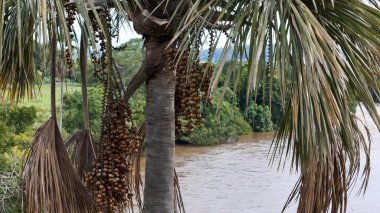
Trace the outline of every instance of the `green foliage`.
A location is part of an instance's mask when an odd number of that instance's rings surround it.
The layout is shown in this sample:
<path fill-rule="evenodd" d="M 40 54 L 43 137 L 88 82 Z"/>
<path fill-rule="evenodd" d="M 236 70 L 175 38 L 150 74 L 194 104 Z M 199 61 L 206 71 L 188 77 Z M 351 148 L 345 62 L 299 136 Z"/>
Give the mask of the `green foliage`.
<path fill-rule="evenodd" d="M 19 202 L 20 184 L 19 176 L 21 169 L 21 160 L 25 150 L 30 142 L 32 141 L 35 130 L 35 126 L 33 125 L 37 119 L 37 113 L 35 107 L 20 107 L 13 105 L 0 105 L 0 212 L 7 212 L 12 213 L 21 212 L 21 202 Z"/>
<path fill-rule="evenodd" d="M 0 153 L 4 153 L 11 148 L 14 144 L 9 133 L 12 131 L 10 129 L 3 120 L 0 120 Z M 2 161 L 1 164 L 2 166 Z"/>
<path fill-rule="evenodd" d="M 66 132 L 70 134 L 79 129 L 83 129 L 84 127 L 83 113 L 82 96 L 80 91 L 75 91 L 72 93 L 68 93 L 64 95 L 63 118 L 63 127 Z M 102 88 L 93 87 L 88 89 L 88 101 L 89 109 L 90 129 L 92 130 L 94 138 L 98 140 L 100 135 L 101 121 L 101 112 L 103 91 Z M 136 124 L 140 124 L 144 119 L 145 101 L 145 97 L 141 93 L 137 93 L 130 101 L 130 105 L 132 108 L 132 116 Z"/>
<path fill-rule="evenodd" d="M 63 111 L 64 109 L 63 118 L 63 127 L 68 133 L 72 133 L 76 130 L 84 128 L 83 109 L 82 100 L 82 96 L 80 91 L 74 91 L 73 93 L 64 95 L 64 102 Z M 89 111 L 90 127 L 93 132 L 94 138 L 98 139 L 100 135 L 101 119 L 101 114 L 102 100 L 103 92 L 101 88 L 88 88 L 88 101 Z"/>
<path fill-rule="evenodd" d="M 253 103 L 247 108 L 246 113 L 246 119 L 249 123 L 255 132 L 261 132 L 272 131 L 273 129 L 273 124 L 271 118 L 271 114 L 270 110 L 268 106 L 264 106 L 264 107 L 255 103 Z"/>
<path fill-rule="evenodd" d="M 140 92 L 139 89 L 131 99 L 130 98 L 129 104 L 132 110 L 132 118 L 136 125 L 140 125 L 145 119 L 145 111 L 146 101 L 145 97 L 142 93 L 140 89 Z"/>
<path fill-rule="evenodd" d="M 263 71 L 262 75 L 268 75 L 264 78 L 263 78 L 258 82 L 257 91 L 252 93 L 251 94 L 247 102 L 247 96 L 246 91 L 247 85 L 247 81 L 249 73 L 248 64 L 245 62 L 240 66 L 230 62 L 225 65 L 222 75 L 219 82 L 219 87 L 224 87 L 225 76 L 231 69 L 235 69 L 240 75 L 239 81 L 237 85 L 231 82 L 228 86 L 232 89 L 236 87 L 237 99 L 238 106 L 242 113 L 245 113 L 247 109 L 247 103 L 256 103 L 257 105 L 268 106 L 271 114 L 271 119 L 274 127 L 270 131 L 277 128 L 280 122 L 282 114 L 282 107 L 280 91 L 280 84 L 279 77 L 275 74 L 271 80 L 270 74 Z M 261 115 L 265 117 L 267 115 Z"/>
<path fill-rule="evenodd" d="M 120 73 L 123 80 L 123 82 L 128 83 L 134 75 L 139 69 L 142 63 L 143 53 L 143 40 L 139 38 L 134 38 L 123 44 L 121 46 L 127 46 L 121 51 L 116 51 L 113 56 L 113 57 L 119 68 Z"/>
<path fill-rule="evenodd" d="M 124 44 L 119 45 L 125 47 L 118 51 L 114 51 L 113 57 L 115 61 L 117 68 L 115 72 L 120 73 L 124 85 L 127 85 L 131 79 L 138 70 L 142 63 L 143 53 L 142 49 L 143 45 L 143 40 L 138 38 L 134 39 L 131 39 Z M 74 132 L 75 130 L 83 128 L 83 122 L 82 101 L 80 89 L 71 94 L 65 94 L 64 99 L 64 105 L 63 124 L 64 130 L 70 133 Z M 95 80 L 91 72 L 88 72 L 88 85 L 94 88 L 89 88 L 88 93 L 90 127 L 94 134 L 95 139 L 99 138 L 101 119 L 100 115 L 102 95 L 102 90 L 95 87 L 99 87 L 98 83 Z M 144 89 L 145 91 L 145 86 L 141 86 L 130 100 L 129 104 L 133 109 L 132 116 L 136 124 L 140 124 L 144 119 L 145 101 Z M 76 74 L 76 82 L 81 82 L 79 66 L 76 63 L 73 68 Z M 93 65 L 89 60 L 87 63 L 88 70 L 93 70 Z"/>
<path fill-rule="evenodd" d="M 13 105 L 0 105 L 0 155 L 9 151 L 13 147 L 18 147 L 21 149 L 25 149 L 33 137 L 34 132 L 34 128 L 33 124 L 37 121 L 37 113 L 35 107 L 20 107 Z M 0 156 L 0 161 L 2 161 L 1 158 Z"/>
<path fill-rule="evenodd" d="M 120 77 L 122 78 L 124 84 L 127 85 L 127 84 L 138 70 L 142 64 L 143 52 L 143 40 L 139 38 L 131 39 L 125 43 L 119 46 L 125 47 L 113 52 L 113 58 L 117 66 L 116 72 L 120 73 Z M 91 60 L 87 60 L 87 66 L 88 72 L 87 79 L 88 85 L 94 87 L 100 84 L 95 80 L 92 70 L 95 68 Z M 68 76 L 68 81 L 70 82 L 74 81 L 80 83 L 81 81 L 79 63 L 75 63 L 72 69 L 74 70 L 75 76 Z"/>
<path fill-rule="evenodd" d="M 218 89 L 214 94 L 215 102 L 212 106 L 203 108 L 202 114 L 206 121 L 203 128 L 199 127 L 195 128 L 192 134 L 181 137 L 181 140 L 187 141 L 192 144 L 201 145 L 214 145 L 222 143 L 229 137 L 236 137 L 236 136 L 249 134 L 252 130 L 248 123 L 244 119 L 237 106 L 236 102 L 236 98 L 233 92 L 228 88 L 225 93 L 225 97 L 219 106 L 220 108 L 217 114 L 219 100 L 222 93 L 222 89 Z"/>
<path fill-rule="evenodd" d="M 24 132 L 28 126 L 30 126 L 35 123 L 37 116 L 37 112 L 34 106 L 29 106 L 31 107 L 14 107 L 10 109 L 7 121 L 7 125 L 10 126 L 14 126 L 17 134 Z"/>

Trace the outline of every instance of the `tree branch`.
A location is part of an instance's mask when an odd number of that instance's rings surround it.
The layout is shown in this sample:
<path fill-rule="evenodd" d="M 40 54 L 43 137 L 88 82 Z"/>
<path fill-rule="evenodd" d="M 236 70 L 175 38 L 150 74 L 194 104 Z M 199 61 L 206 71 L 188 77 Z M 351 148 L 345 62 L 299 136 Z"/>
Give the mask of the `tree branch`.
<path fill-rule="evenodd" d="M 162 61 L 163 55 L 163 51 L 167 45 L 168 41 L 159 37 L 151 36 L 147 36 L 145 40 L 144 45 L 146 49 L 144 61 L 142 65 L 139 70 L 132 79 L 127 88 L 124 94 L 124 99 L 128 101 L 129 99 L 140 86 L 148 79 L 153 76 L 156 71 L 161 69 L 163 65 Z"/>

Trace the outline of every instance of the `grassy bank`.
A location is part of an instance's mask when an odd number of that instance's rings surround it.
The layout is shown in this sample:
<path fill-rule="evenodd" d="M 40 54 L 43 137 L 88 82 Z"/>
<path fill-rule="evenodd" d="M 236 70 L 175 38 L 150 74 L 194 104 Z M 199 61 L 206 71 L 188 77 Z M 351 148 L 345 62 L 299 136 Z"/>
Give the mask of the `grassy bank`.
<path fill-rule="evenodd" d="M 36 88 L 36 93 L 34 98 L 32 99 L 27 99 L 27 98 L 23 100 L 18 103 L 19 106 L 34 106 L 38 109 L 44 111 L 49 112 L 50 108 L 50 103 L 51 99 L 50 92 L 50 84 L 42 84 L 40 88 Z M 73 91 L 80 91 L 81 89 L 80 84 L 72 83 L 64 83 L 64 93 L 68 93 L 70 94 L 75 92 Z M 59 106 L 60 98 L 60 84 L 58 81 L 56 84 L 56 102 L 57 106 Z"/>

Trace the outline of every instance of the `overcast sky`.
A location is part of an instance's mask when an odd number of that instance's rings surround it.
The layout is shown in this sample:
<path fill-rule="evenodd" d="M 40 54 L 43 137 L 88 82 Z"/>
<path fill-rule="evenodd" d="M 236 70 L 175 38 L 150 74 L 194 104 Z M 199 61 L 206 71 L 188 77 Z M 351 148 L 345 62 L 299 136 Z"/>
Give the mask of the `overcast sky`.
<path fill-rule="evenodd" d="M 131 30 L 132 24 L 130 25 L 131 27 L 128 26 L 128 24 L 124 24 L 124 25 L 120 30 L 120 35 L 119 40 L 117 43 L 115 40 L 115 44 L 118 45 L 122 43 L 126 42 L 132 38 L 141 38 L 142 36 L 138 34 L 132 29 Z M 227 39 L 223 34 L 220 38 L 217 46 L 220 47 L 224 47 L 225 43 L 226 43 Z M 206 44 L 208 43 L 204 44 L 204 48 L 202 49 L 205 49 L 209 46 Z"/>

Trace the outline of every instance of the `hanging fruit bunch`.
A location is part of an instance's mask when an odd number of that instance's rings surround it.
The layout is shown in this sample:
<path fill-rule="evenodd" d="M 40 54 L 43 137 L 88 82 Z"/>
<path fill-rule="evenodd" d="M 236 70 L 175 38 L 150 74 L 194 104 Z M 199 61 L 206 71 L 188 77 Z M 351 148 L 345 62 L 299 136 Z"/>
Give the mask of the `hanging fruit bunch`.
<path fill-rule="evenodd" d="M 107 11 L 104 13 L 99 12 L 105 32 L 100 31 L 96 22 L 91 24 L 97 31 L 96 35 L 97 41 L 100 41 L 100 46 L 101 58 L 96 57 L 100 54 L 93 52 L 92 58 L 94 65 L 100 65 L 101 69 L 97 70 L 97 79 L 103 83 L 104 92 L 103 97 L 101 135 L 100 134 L 99 151 L 96 160 L 93 165 L 92 171 L 88 172 L 85 176 L 86 185 L 93 190 L 95 196 L 96 206 L 99 212 L 122 212 L 131 202 L 133 194 L 133 190 L 130 185 L 131 181 L 134 156 L 138 152 L 142 137 L 138 136 L 136 127 L 132 120 L 131 111 L 127 102 L 122 98 L 123 90 L 120 79 L 116 81 L 112 65 L 111 33 L 110 24 L 110 19 Z"/>
<path fill-rule="evenodd" d="M 76 9 L 75 4 L 73 4 L 68 0 L 66 0 L 65 3 L 65 10 L 67 14 L 66 18 L 65 19 L 66 23 L 69 33 L 70 39 L 73 39 L 74 37 L 74 30 L 73 25 L 76 18 L 75 19 L 76 13 Z M 73 65 L 73 61 L 71 55 L 71 49 L 73 48 L 68 46 L 72 44 L 70 44 L 66 43 L 65 54 L 66 61 L 68 69 L 71 69 Z"/>
<path fill-rule="evenodd" d="M 94 37 L 95 45 L 90 42 L 91 50 L 91 60 L 94 66 L 93 76 L 99 81 L 101 81 L 106 80 L 102 77 L 106 76 L 104 72 L 106 65 L 106 60 L 105 62 L 106 56 L 106 45 L 105 36 L 103 32 L 101 30 L 93 12 L 90 12 L 89 17 L 90 15 L 91 25 L 92 26 L 94 33 Z M 97 44 L 99 43 L 100 49 L 99 51 L 97 45 Z"/>
<path fill-rule="evenodd" d="M 87 184 L 95 193 L 96 205 L 99 212 L 121 212 L 129 203 L 133 195 L 133 192 L 129 185 L 132 173 L 132 157 L 134 153 L 138 151 L 142 138 L 136 134 L 136 128 L 133 124 L 130 126 L 127 124 L 132 123 L 131 118 L 128 105 L 123 99 L 117 98 L 113 98 L 108 100 L 106 115 L 108 118 L 103 122 L 104 133 L 101 139 L 101 151 L 98 155 L 92 171 L 87 174 L 85 178 Z"/>
<path fill-rule="evenodd" d="M 200 64 L 199 62 L 194 63 L 191 69 L 188 71 L 189 51 L 183 53 L 177 61 L 176 59 L 178 51 L 174 48 L 171 48 L 166 51 L 167 64 L 166 65 L 167 69 L 176 69 L 176 80 L 175 103 L 176 116 L 175 120 L 176 128 L 176 134 L 185 133 L 192 133 L 194 128 L 197 126 L 203 126 L 205 120 L 202 118 L 201 109 L 202 102 L 207 105 L 211 104 L 212 99 L 209 92 L 209 88 L 212 75 L 212 67 L 207 63 Z"/>

